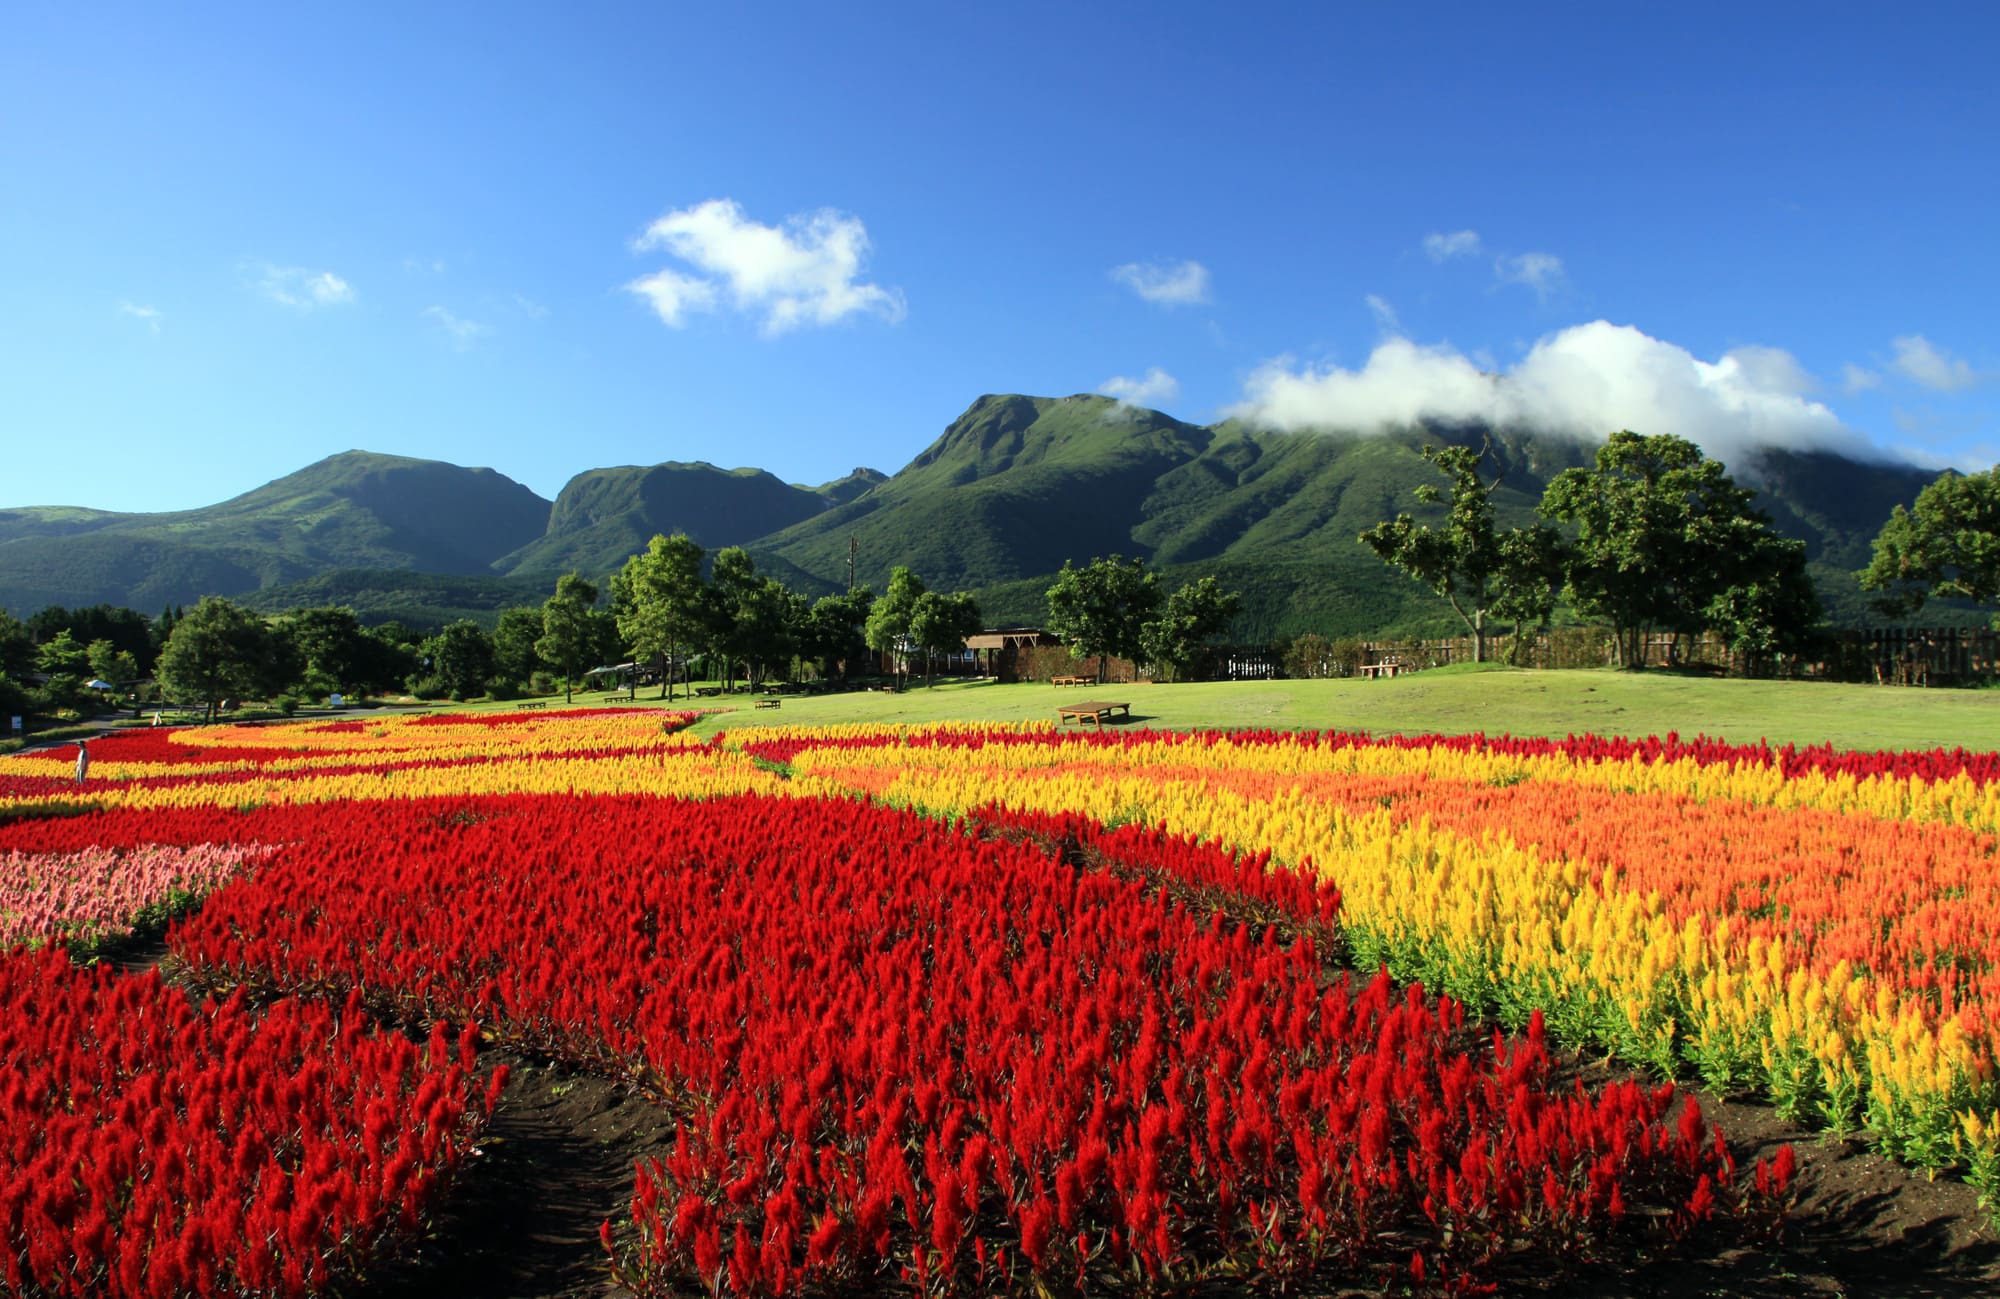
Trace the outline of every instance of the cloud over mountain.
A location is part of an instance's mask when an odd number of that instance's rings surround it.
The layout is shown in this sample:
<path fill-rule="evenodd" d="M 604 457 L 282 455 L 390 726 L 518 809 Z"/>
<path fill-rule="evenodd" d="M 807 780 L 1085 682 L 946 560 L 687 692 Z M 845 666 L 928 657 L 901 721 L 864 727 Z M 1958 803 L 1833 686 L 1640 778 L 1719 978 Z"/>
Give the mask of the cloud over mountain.
<path fill-rule="evenodd" d="M 1862 457 L 1880 455 L 1825 405 L 1811 398 L 1812 379 L 1789 353 L 1771 347 L 1739 347 L 1706 362 L 1679 346 L 1633 328 L 1599 320 L 1566 328 L 1539 340 L 1518 363 L 1500 373 L 1489 372 L 1450 345 L 1423 345 L 1398 336 L 1379 344 L 1359 369 L 1304 364 L 1282 357 L 1257 369 L 1246 382 L 1244 400 L 1231 412 L 1260 426 L 1286 430 L 1329 428 L 1372 430 L 1430 420 L 1541 429 L 1598 440 L 1621 428 L 1686 436 L 1725 461 L 1744 448 L 1763 445 L 1824 448 Z"/>

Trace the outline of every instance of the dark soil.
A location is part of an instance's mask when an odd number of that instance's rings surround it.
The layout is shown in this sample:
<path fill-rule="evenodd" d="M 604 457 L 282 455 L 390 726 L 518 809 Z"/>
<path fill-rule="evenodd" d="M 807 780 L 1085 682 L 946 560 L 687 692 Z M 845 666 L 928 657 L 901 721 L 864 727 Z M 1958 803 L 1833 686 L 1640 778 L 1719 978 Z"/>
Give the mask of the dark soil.
<path fill-rule="evenodd" d="M 672 1144 L 675 1129 L 661 1108 L 596 1076 L 515 1059 L 504 1099 L 476 1155 L 463 1168 L 431 1230 L 412 1256 L 380 1274 L 365 1293 L 373 1299 L 532 1299 L 606 1294 L 612 1291 L 607 1256 L 599 1240 L 600 1224 L 628 1216 L 635 1161 Z"/>

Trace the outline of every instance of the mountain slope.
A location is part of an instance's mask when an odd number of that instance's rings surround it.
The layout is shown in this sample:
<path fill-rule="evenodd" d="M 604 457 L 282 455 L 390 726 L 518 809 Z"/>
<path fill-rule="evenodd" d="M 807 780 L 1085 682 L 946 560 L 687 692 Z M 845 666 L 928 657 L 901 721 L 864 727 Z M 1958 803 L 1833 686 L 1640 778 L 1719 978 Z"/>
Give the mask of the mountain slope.
<path fill-rule="evenodd" d="M 859 498 L 885 479 L 879 472 L 860 468 L 844 478 L 814 489 L 785 483 L 766 471 L 750 468 L 724 470 L 706 462 L 668 462 L 647 467 L 626 466 L 587 471 L 569 480 L 552 506 L 546 534 L 493 562 L 493 571 L 511 574 L 559 572 L 575 569 L 591 575 L 613 572 L 657 534 L 683 532 L 709 550 L 735 545 L 775 532 Z"/>
<path fill-rule="evenodd" d="M 491 469 L 470 469 L 439 462 L 350 450 L 212 507 L 160 514 L 119 514 L 73 509 L 20 509 L 0 512 L 0 606 L 30 609 L 49 603 L 86 604 L 104 602 L 146 609 L 191 602 L 208 593 L 233 595 L 339 568 L 391 568 L 443 573 L 482 573 L 495 555 L 518 547 L 546 530 L 550 503 Z"/>

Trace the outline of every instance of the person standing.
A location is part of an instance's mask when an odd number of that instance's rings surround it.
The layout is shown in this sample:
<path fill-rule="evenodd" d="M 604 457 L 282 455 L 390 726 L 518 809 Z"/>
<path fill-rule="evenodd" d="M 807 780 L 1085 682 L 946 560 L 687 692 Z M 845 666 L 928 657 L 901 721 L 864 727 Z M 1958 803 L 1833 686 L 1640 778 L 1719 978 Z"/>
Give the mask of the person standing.
<path fill-rule="evenodd" d="M 80 739 L 77 744 L 77 756 L 75 770 L 75 780 L 78 785 L 84 785 L 90 761 L 90 757 L 86 742 Z"/>

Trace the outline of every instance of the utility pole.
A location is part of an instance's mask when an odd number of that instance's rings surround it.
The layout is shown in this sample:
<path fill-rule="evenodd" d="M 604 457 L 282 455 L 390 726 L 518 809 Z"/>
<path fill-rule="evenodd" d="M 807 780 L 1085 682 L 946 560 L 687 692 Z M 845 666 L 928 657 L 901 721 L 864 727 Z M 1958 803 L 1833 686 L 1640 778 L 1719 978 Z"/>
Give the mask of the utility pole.
<path fill-rule="evenodd" d="M 848 591 L 851 595 L 856 585 L 856 558 L 858 551 L 858 538 L 852 535 L 849 540 L 848 555 Z"/>

